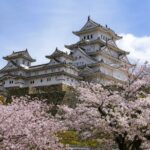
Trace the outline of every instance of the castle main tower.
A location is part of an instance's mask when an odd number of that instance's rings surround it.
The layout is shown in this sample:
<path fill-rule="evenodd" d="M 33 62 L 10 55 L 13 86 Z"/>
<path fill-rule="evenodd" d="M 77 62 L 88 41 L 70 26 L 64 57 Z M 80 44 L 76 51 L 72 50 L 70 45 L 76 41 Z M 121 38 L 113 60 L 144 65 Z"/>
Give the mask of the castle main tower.
<path fill-rule="evenodd" d="M 73 34 L 79 37 L 79 41 L 75 44 L 67 45 L 65 47 L 71 50 L 71 54 L 74 58 L 74 65 L 80 69 L 80 74 L 86 81 L 90 81 L 104 83 L 112 81 L 117 82 L 123 82 L 127 80 L 128 76 L 128 69 L 126 68 L 130 68 L 131 64 L 129 62 L 126 56 L 130 53 L 121 49 L 117 46 L 116 41 L 121 39 L 122 37 L 116 34 L 112 29 L 108 28 L 108 26 L 103 26 L 99 24 L 94 21 L 89 17 L 88 17 L 87 21 L 83 27 L 78 31 L 74 31 Z"/>

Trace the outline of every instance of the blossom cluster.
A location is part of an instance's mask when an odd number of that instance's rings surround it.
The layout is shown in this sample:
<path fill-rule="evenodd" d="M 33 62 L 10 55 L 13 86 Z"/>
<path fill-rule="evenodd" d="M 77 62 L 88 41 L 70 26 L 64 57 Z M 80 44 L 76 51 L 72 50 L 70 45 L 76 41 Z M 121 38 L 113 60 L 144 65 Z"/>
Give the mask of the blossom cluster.
<path fill-rule="evenodd" d="M 59 105 L 47 104 L 44 100 L 40 100 L 36 98 L 32 99 L 28 96 L 19 98 L 13 97 L 11 103 L 5 105 L 0 102 L 0 150 L 28 150 L 32 149 L 39 150 L 64 150 L 65 146 L 61 143 L 57 136 L 57 133 L 68 130 L 73 130 L 79 133 L 82 139 L 96 139 L 99 143 L 99 148 L 105 150 L 109 150 L 116 146 L 120 150 L 138 150 L 141 148 L 146 149 L 150 149 L 150 91 L 146 93 L 143 89 L 150 89 L 150 73 L 143 77 L 140 73 L 138 77 L 132 76 L 126 84 L 122 85 L 123 84 L 113 85 L 111 84 L 107 85 L 83 82 L 81 82 L 80 86 L 76 87 L 77 99 L 76 106 L 72 107 L 67 105 Z M 50 112 L 53 108 L 57 108 L 57 112 L 54 117 Z"/>
<path fill-rule="evenodd" d="M 44 149 L 59 150 L 63 150 L 63 145 L 59 143 L 58 138 L 54 135 L 59 131 L 65 129 L 62 121 L 59 121 L 45 111 L 49 111 L 49 106 L 45 103 L 36 99 L 34 100 L 27 97 L 22 97 L 20 98 L 13 98 L 13 99 L 12 103 L 5 105 L 0 104 L 0 149 L 3 150 L 18 150 L 39 149 Z"/>
<path fill-rule="evenodd" d="M 133 148 L 138 148 L 140 147 L 150 149 L 150 94 L 145 94 L 144 97 L 140 97 L 141 88 L 147 84 L 147 78 L 143 80 L 137 80 L 129 86 L 117 87 L 121 90 L 113 90 L 108 86 L 104 86 L 100 84 L 88 83 L 83 82 L 77 89 L 79 94 L 78 98 L 80 102 L 77 105 L 75 109 L 70 108 L 66 106 L 61 106 L 59 107 L 65 111 L 63 116 L 67 121 L 69 128 L 76 130 L 82 135 L 82 138 L 98 138 L 104 141 L 108 141 L 103 144 L 103 149 L 110 147 L 113 147 L 115 141 L 119 149 L 122 150 L 121 147 L 126 147 L 126 150 Z M 127 96 L 126 94 L 131 94 Z"/>

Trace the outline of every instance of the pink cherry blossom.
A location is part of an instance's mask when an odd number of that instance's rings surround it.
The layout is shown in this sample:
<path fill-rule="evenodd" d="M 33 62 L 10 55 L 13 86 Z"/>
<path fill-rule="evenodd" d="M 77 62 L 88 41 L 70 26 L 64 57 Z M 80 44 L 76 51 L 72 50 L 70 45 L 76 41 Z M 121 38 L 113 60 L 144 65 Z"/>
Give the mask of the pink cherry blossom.
<path fill-rule="evenodd" d="M 116 145 L 120 150 L 128 150 L 132 149 L 137 150 L 140 148 L 146 149 L 150 149 L 150 94 L 146 94 L 141 88 L 144 87 L 150 88 L 150 76 L 144 76 L 135 80 L 133 79 L 131 84 L 129 83 L 122 85 L 115 85 L 115 87 L 118 86 L 116 90 L 112 89 L 112 85 L 106 86 L 99 84 L 82 82 L 80 86 L 77 88 L 79 103 L 77 103 L 76 108 L 73 109 L 66 106 L 61 106 L 60 109 L 64 110 L 63 118 L 66 120 L 66 125 L 73 130 L 77 130 L 81 134 L 82 138 L 96 138 L 101 139 L 102 145 L 104 150 L 108 149 L 112 149 L 112 147 Z M 141 92 L 144 92 L 144 97 L 141 97 Z"/>
<path fill-rule="evenodd" d="M 65 129 L 62 121 L 59 121 L 46 112 L 49 108 L 45 103 L 38 100 L 31 101 L 31 100 L 26 97 L 21 97 L 23 98 L 14 98 L 12 103 L 7 105 L 0 105 L 0 114 L 1 112 L 0 119 L 0 149 L 3 150 L 18 150 L 39 149 L 46 149 L 59 150 L 63 150 L 63 145 L 59 143 L 58 138 L 54 135 L 59 131 Z"/>

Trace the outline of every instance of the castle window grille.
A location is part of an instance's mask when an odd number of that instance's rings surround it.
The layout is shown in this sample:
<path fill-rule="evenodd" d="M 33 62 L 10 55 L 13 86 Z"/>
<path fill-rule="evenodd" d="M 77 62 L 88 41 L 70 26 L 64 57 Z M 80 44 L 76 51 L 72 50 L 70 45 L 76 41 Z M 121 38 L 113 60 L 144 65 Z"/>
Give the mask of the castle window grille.
<path fill-rule="evenodd" d="M 34 80 L 33 79 L 30 83 L 30 84 L 34 84 Z"/>

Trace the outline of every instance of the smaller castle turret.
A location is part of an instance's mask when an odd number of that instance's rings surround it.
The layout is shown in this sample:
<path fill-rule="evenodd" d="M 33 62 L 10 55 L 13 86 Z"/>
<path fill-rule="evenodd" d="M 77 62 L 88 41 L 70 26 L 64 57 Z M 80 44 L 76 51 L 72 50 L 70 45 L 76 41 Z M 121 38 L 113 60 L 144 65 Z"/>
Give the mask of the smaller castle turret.
<path fill-rule="evenodd" d="M 14 67 L 19 66 L 29 66 L 27 67 L 31 66 L 31 63 L 36 61 L 36 60 L 32 58 L 29 54 L 27 49 L 25 50 L 16 52 L 12 51 L 14 52 L 12 54 L 2 58 L 8 61 L 8 66 Z"/>
<path fill-rule="evenodd" d="M 46 58 L 50 59 L 50 62 L 51 64 L 56 63 L 60 63 L 71 64 L 73 60 L 73 57 L 70 55 L 66 53 L 68 52 L 64 52 L 60 50 L 56 47 L 55 51 L 50 55 L 46 56 Z"/>

